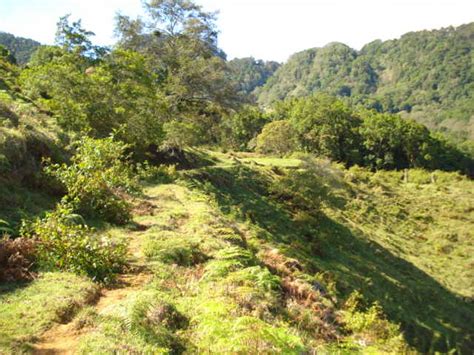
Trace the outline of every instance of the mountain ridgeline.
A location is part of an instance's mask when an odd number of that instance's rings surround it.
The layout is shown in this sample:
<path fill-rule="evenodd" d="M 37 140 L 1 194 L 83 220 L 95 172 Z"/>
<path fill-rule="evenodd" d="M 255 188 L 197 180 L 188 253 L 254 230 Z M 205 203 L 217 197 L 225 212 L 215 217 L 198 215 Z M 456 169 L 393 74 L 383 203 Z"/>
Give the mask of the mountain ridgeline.
<path fill-rule="evenodd" d="M 246 94 L 252 94 L 256 88 L 264 85 L 267 81 L 281 65 L 280 63 L 273 61 L 268 61 L 258 60 L 252 57 L 248 57 L 246 58 L 235 58 L 228 62 L 230 68 L 232 73 L 232 77 L 237 83 L 239 91 Z"/>
<path fill-rule="evenodd" d="M 9 50 L 12 55 L 15 59 L 16 63 L 20 65 L 26 64 L 29 60 L 34 51 L 41 45 L 40 43 L 31 39 L 20 37 L 15 36 L 11 34 L 0 31 L 0 44 Z"/>
<path fill-rule="evenodd" d="M 473 64 L 474 22 L 454 28 L 450 27 L 431 31 L 410 32 L 398 39 L 385 41 L 377 40 L 367 44 L 359 51 L 340 43 L 331 43 L 322 48 L 309 49 L 295 54 L 283 65 L 275 73 L 263 87 L 257 89 L 258 101 L 261 105 L 268 107 L 277 101 L 292 97 L 308 96 L 320 91 L 346 98 L 350 103 L 359 104 L 381 111 L 401 114 L 414 119 L 430 128 L 454 133 L 461 138 L 474 138 L 474 77 Z"/>

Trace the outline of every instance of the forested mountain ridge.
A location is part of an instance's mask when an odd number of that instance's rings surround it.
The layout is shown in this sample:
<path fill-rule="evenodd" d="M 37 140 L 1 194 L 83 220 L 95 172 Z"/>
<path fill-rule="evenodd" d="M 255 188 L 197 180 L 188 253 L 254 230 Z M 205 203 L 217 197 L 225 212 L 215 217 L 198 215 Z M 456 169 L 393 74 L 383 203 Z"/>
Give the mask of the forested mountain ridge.
<path fill-rule="evenodd" d="M 236 81 L 239 91 L 240 91 L 246 94 L 252 94 L 256 88 L 263 86 L 266 82 L 280 66 L 280 63 L 273 61 L 265 61 L 256 59 L 252 57 L 248 57 L 244 58 L 235 58 L 227 62 L 231 70 L 231 78 Z"/>
<path fill-rule="evenodd" d="M 331 43 L 324 47 L 309 49 L 295 54 L 283 65 L 275 73 L 262 88 L 258 89 L 258 100 L 261 105 L 267 106 L 276 101 L 291 97 L 307 96 L 315 92 L 322 91 L 344 97 L 352 103 L 360 103 L 380 111 L 399 112 L 405 116 L 413 118 L 431 128 L 455 132 L 464 138 L 474 138 L 474 106 L 473 102 L 474 82 L 473 57 L 472 46 L 474 42 L 474 22 L 456 27 L 451 27 L 430 31 L 409 32 L 398 39 L 385 41 L 377 40 L 367 44 L 359 52 L 341 43 Z"/>
<path fill-rule="evenodd" d="M 18 37 L 8 33 L 0 31 L 0 44 L 7 48 L 12 54 L 16 60 L 19 65 L 26 64 L 29 60 L 32 54 L 41 44 L 38 42 L 28 38 Z"/>

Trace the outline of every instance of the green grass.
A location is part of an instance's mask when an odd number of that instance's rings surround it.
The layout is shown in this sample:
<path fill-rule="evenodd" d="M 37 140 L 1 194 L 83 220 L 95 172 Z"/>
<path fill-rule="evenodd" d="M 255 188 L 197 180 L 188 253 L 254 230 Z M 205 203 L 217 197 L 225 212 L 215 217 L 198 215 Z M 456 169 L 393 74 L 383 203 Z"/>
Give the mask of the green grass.
<path fill-rule="evenodd" d="M 28 344 L 35 340 L 46 330 L 56 323 L 66 321 L 71 318 L 78 309 L 93 300 L 97 294 L 97 287 L 90 281 L 84 278 L 65 273 L 45 273 L 31 283 L 8 283 L 0 285 L 0 353 L 15 353 L 28 349 Z"/>
<path fill-rule="evenodd" d="M 189 185 L 214 198 L 220 210 L 233 219 L 248 224 L 259 238 L 251 241 L 256 250 L 271 244 L 287 256 L 298 260 L 303 269 L 299 276 L 309 279 L 316 273 L 322 273 L 326 280 L 336 284 L 336 296 L 342 301 L 354 291 L 359 290 L 368 304 L 377 301 L 389 320 L 401 325 L 406 341 L 419 352 L 447 351 L 453 348 L 465 353 L 473 344 L 474 308 L 466 299 L 472 299 L 473 276 L 472 229 L 474 222 L 472 203 L 473 182 L 454 173 L 436 173 L 436 183 L 431 184 L 430 173 L 412 170 L 408 184 L 404 184 L 398 172 L 380 172 L 376 174 L 363 170 L 354 169 L 348 172 L 319 161 L 321 174 L 314 176 L 331 189 L 323 202 L 323 215 L 313 217 L 302 211 L 288 209 L 286 203 L 273 198 L 268 188 L 275 177 L 272 168 L 263 166 L 244 166 L 210 167 L 189 173 Z"/>
<path fill-rule="evenodd" d="M 400 172 L 373 173 L 359 168 L 345 170 L 326 161 L 315 160 L 314 176 L 320 183 L 306 186 L 325 187 L 320 211 L 314 211 L 274 193 L 274 185 L 282 176 L 306 165 L 308 160 L 268 158 L 246 154 L 235 159 L 223 153 L 214 153 L 208 160 L 202 151 L 203 159 L 215 164 L 182 171 L 176 184 L 146 185 L 143 198 L 148 212 L 135 215 L 133 223 L 121 228 L 98 223 L 100 233 L 106 233 L 117 239 L 130 239 L 130 263 L 151 273 L 151 281 L 135 288 L 120 300 L 98 313 L 93 307 L 85 307 L 73 321 L 85 329 L 79 348 L 80 353 L 95 354 L 125 352 L 148 353 L 297 353 L 315 350 L 322 353 L 401 353 L 409 351 L 467 353 L 473 344 L 474 308 L 467 300 L 473 297 L 473 182 L 456 174 L 436 172 L 434 183 L 430 173 L 420 170 L 410 170 L 408 183 L 404 183 Z M 78 298 L 82 288 L 92 285 L 82 279 L 85 286 L 68 281 L 76 276 L 66 274 L 51 274 L 27 285 L 11 285 L 0 295 L 16 301 L 2 304 L 19 312 L 4 311 L 4 324 L 13 329 L 2 345 L 5 352 L 23 348 L 45 329 L 69 312 L 61 309 L 71 309 L 54 300 L 57 294 L 65 304 L 84 305 L 82 301 L 67 302 L 69 291 Z M 41 302 L 42 309 L 17 327 L 12 321 L 28 310 L 26 301 Z M 51 311 L 54 304 L 60 311 Z"/>
<path fill-rule="evenodd" d="M 226 353 L 273 352 L 296 353 L 303 351 L 306 347 L 296 328 L 287 323 L 284 314 L 272 311 L 280 306 L 280 279 L 259 264 L 253 252 L 247 247 L 238 226 L 234 225 L 215 209 L 210 198 L 180 185 L 149 186 L 144 192 L 149 199 L 157 202 L 159 214 L 136 217 L 136 221 L 151 227 L 141 233 L 142 251 L 146 258 L 148 267 L 154 274 L 152 282 L 96 318 L 94 329 L 81 343 L 81 351 L 85 353 L 110 353 L 125 350 L 143 352 L 149 351 L 179 353 L 185 350 L 192 353 L 198 352 Z M 169 322 L 165 327 L 148 321 L 156 305 L 168 304 L 175 309 L 183 320 L 178 327 Z M 141 309 L 144 303 L 147 311 L 137 318 L 133 316 L 134 310 Z M 134 319 L 146 320 L 138 328 Z"/>
<path fill-rule="evenodd" d="M 8 221 L 14 230 L 18 230 L 23 219 L 28 219 L 43 215 L 47 211 L 53 209 L 59 198 L 39 189 L 22 186 L 19 184 L 0 180 L 0 205 L 2 206 L 0 210 L 0 219 Z"/>
<path fill-rule="evenodd" d="M 187 324 L 187 320 L 180 314 L 172 304 L 162 299 L 160 292 L 148 290 L 141 290 L 130 294 L 127 298 L 107 308 L 100 314 L 88 311 L 82 318 L 88 325 L 93 327 L 92 331 L 82 338 L 78 351 L 82 354 L 98 354 L 124 352 L 131 353 L 142 353 L 165 354 L 182 348 L 181 341 L 175 332 Z"/>

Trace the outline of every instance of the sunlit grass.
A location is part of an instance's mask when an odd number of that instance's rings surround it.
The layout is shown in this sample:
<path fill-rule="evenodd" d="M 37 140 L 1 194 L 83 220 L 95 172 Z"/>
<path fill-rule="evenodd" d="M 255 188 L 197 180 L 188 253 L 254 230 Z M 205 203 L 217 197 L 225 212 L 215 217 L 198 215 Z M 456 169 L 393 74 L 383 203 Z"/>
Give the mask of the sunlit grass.
<path fill-rule="evenodd" d="M 44 273 L 36 280 L 27 284 L 7 283 L 0 286 L 0 353 L 7 352 L 15 352 L 28 348 L 28 343 L 32 342 L 55 323 L 65 321 L 72 317 L 79 308 L 90 302 L 96 297 L 98 288 L 90 280 L 67 273 Z"/>

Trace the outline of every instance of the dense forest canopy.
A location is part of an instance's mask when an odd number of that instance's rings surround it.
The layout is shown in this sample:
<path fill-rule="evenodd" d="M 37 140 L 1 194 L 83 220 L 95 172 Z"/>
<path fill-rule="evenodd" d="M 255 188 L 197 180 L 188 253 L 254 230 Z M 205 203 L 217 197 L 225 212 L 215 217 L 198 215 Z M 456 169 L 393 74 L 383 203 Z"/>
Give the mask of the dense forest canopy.
<path fill-rule="evenodd" d="M 257 87 L 263 86 L 266 82 L 280 66 L 280 63 L 273 61 L 269 61 L 257 60 L 251 56 L 246 58 L 234 58 L 228 62 L 229 67 L 232 69 L 233 73 L 232 77 L 237 83 L 241 92 L 248 94 L 252 94 Z"/>
<path fill-rule="evenodd" d="M 405 117 L 413 118 L 433 129 L 451 132 L 462 138 L 474 139 L 474 109 L 473 105 L 474 79 L 472 46 L 474 42 L 474 22 L 454 28 L 450 27 L 438 30 L 413 32 L 405 34 L 399 39 L 384 41 L 377 40 L 365 45 L 359 52 L 341 43 L 332 43 L 322 48 L 309 49 L 293 55 L 268 81 L 264 87 L 258 90 L 259 103 L 267 106 L 276 101 L 290 97 L 308 96 L 315 92 L 324 92 L 342 97 L 349 103 L 359 104 L 385 112 L 400 113 Z"/>
<path fill-rule="evenodd" d="M 29 60 L 32 54 L 41 44 L 35 40 L 15 36 L 11 34 L 3 32 L 0 32 L 0 44 L 8 49 L 11 53 L 19 65 L 26 64 Z"/>

